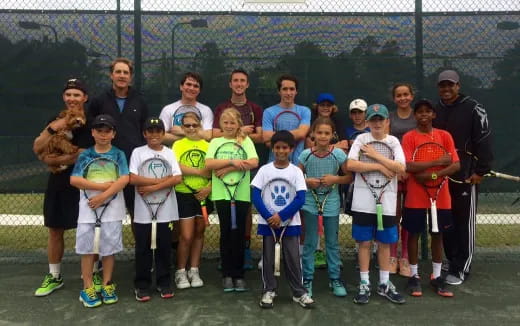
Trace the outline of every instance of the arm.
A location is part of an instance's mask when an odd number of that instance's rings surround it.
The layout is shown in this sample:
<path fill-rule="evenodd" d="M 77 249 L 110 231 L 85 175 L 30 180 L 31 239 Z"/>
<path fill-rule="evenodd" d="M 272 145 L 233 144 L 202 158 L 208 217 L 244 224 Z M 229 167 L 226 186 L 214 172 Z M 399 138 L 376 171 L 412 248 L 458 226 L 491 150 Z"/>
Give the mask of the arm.
<path fill-rule="evenodd" d="M 478 158 L 474 173 L 470 178 L 471 183 L 480 183 L 482 176 L 491 170 L 491 163 L 493 159 L 493 155 L 491 147 L 491 132 L 486 111 L 481 104 L 477 103 L 473 109 L 471 142 L 473 154 L 475 154 Z"/>
<path fill-rule="evenodd" d="M 109 198 L 113 196 L 123 189 L 128 183 L 129 179 L 129 175 L 124 175 L 114 182 L 110 182 L 106 183 L 96 184 L 85 179 L 81 177 L 71 176 L 70 181 L 72 185 L 80 189 L 99 190 L 103 192 L 89 199 L 89 206 L 94 209 L 99 207 Z"/>
<path fill-rule="evenodd" d="M 436 172 L 437 177 L 440 178 L 451 175 L 460 170 L 460 162 L 454 162 L 450 164 L 450 165 L 443 169 Z M 431 180 L 432 178 L 432 172 L 423 171 L 416 174 L 414 174 L 414 176 L 419 183 L 423 183 Z"/>
<path fill-rule="evenodd" d="M 304 140 L 309 132 L 310 128 L 310 125 L 305 125 L 301 124 L 297 129 L 291 130 L 290 131 L 293 135 L 294 136 L 296 141 Z"/>
<path fill-rule="evenodd" d="M 159 183 L 152 185 L 146 185 L 138 186 L 137 190 L 139 194 L 144 195 L 155 192 L 156 191 L 167 188 L 171 188 L 176 185 L 180 183 L 181 183 L 182 179 L 181 175 L 176 175 L 174 176 L 170 176 L 159 179 L 157 179 L 161 181 Z"/>
<path fill-rule="evenodd" d="M 305 202 L 305 195 L 306 191 L 305 190 L 301 190 L 296 192 L 296 195 L 292 202 L 278 213 L 280 217 L 284 222 L 288 220 L 293 218 L 293 217 L 299 210 L 303 205 Z"/>
<path fill-rule="evenodd" d="M 405 174 L 405 166 L 399 162 L 389 159 L 382 155 L 369 145 L 363 145 L 361 148 L 364 153 L 369 157 L 377 161 L 387 169 L 391 171 L 396 174 Z M 358 172 L 360 171 L 356 171 L 354 172 Z"/>
<path fill-rule="evenodd" d="M 48 124 L 40 134 L 33 142 L 33 151 L 38 157 L 41 161 L 43 158 L 41 156 L 48 144 L 53 135 L 48 131 L 49 128 L 57 132 L 62 130 L 66 128 L 66 123 L 65 118 L 61 118 L 53 121 Z"/>
<path fill-rule="evenodd" d="M 272 215 L 267 209 L 261 197 L 261 191 L 260 189 L 253 186 L 252 189 L 252 199 L 253 203 L 257 210 L 260 215 L 267 221 Z"/>
<path fill-rule="evenodd" d="M 379 163 L 368 163 L 362 162 L 355 160 L 349 159 L 347 162 L 347 169 L 350 171 L 360 173 L 368 172 L 373 171 L 378 171 L 385 175 L 386 177 L 390 178 L 395 177 L 396 173 L 388 169 L 383 165 Z"/>
<path fill-rule="evenodd" d="M 445 155 L 444 155 L 440 158 L 436 160 L 421 162 L 413 162 L 411 161 L 406 163 L 406 172 L 413 173 L 415 174 L 436 166 L 447 166 L 451 164 L 452 164 L 452 160 L 451 155 L 447 154 Z"/>

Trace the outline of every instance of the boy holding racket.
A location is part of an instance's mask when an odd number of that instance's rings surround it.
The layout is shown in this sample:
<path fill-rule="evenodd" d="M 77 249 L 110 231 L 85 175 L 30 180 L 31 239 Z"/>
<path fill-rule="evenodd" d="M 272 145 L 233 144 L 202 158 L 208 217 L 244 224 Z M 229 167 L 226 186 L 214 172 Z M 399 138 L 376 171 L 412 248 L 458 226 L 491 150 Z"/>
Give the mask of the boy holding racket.
<path fill-rule="evenodd" d="M 150 117 L 145 122 L 143 135 L 148 144 L 133 150 L 130 162 L 130 183 L 135 186 L 134 228 L 135 232 L 135 276 L 134 283 L 136 300 L 142 302 L 150 300 L 150 288 L 152 281 L 151 269 L 155 269 L 157 290 L 162 298 L 168 299 L 174 296 L 171 287 L 170 265 L 171 245 L 171 222 L 178 219 L 177 201 L 172 187 L 181 181 L 181 171 L 172 150 L 162 144 L 165 132 L 164 124 L 158 117 Z M 151 243 L 154 236 L 156 240 L 156 248 L 151 249 Z M 156 230 L 152 230 L 152 218 L 156 219 Z M 154 173 L 149 173 L 150 169 Z"/>
<path fill-rule="evenodd" d="M 112 275 L 114 267 L 114 254 L 123 250 L 122 235 L 122 221 L 125 217 L 125 204 L 122 190 L 127 184 L 129 180 L 128 166 L 124 152 L 110 144 L 116 133 L 115 128 L 116 124 L 114 119 L 109 115 L 102 114 L 97 116 L 92 123 L 92 136 L 95 141 L 95 145 L 81 153 L 75 165 L 70 178 L 70 184 L 84 193 L 80 195 L 78 223 L 76 238 L 76 252 L 81 255 L 81 268 L 83 280 L 83 289 L 80 293 L 79 299 L 85 307 L 97 307 L 103 303 L 112 304 L 118 302 L 118 297 L 115 291 L 116 287 L 112 280 Z M 85 178 L 84 174 L 90 163 L 101 158 L 110 160 L 116 166 L 118 177 L 114 182 L 96 183 Z M 92 274 L 95 258 L 95 221 L 100 211 L 101 224 L 99 244 L 99 254 L 102 258 L 103 268 L 103 283 L 100 298 L 96 292 L 93 281 Z M 88 190 L 96 190 L 100 192 L 96 195 L 88 198 L 86 194 Z"/>
<path fill-rule="evenodd" d="M 373 104 L 367 108 L 366 115 L 367 122 L 370 132 L 359 135 L 355 140 L 348 155 L 347 168 L 351 171 L 356 172 L 354 184 L 352 207 L 352 215 L 353 219 L 352 234 L 359 246 L 358 260 L 360 267 L 360 280 L 359 291 L 353 302 L 360 304 L 369 303 L 370 291 L 369 270 L 371 241 L 376 240 L 378 245 L 379 281 L 377 293 L 394 303 L 403 304 L 405 300 L 389 279 L 389 267 L 390 245 L 398 240 L 398 233 L 395 221 L 397 193 L 397 174 L 405 174 L 405 159 L 404 154 L 397 138 L 387 134 L 389 119 L 388 109 L 383 104 Z M 376 189 L 376 184 L 385 184 L 380 189 Z"/>
<path fill-rule="evenodd" d="M 460 169 L 459 159 L 451 135 L 446 131 L 438 129 L 432 127 L 432 122 L 435 117 L 435 113 L 432 103 L 427 100 L 420 100 L 414 106 L 414 113 L 417 123 L 416 129 L 408 132 L 404 135 L 402 145 L 407 164 L 407 171 L 413 175 L 407 179 L 406 184 L 408 194 L 405 199 L 402 226 L 409 232 L 408 247 L 408 254 L 410 261 L 411 276 L 408 280 L 407 291 L 412 296 L 421 296 L 422 292 L 418 268 L 418 240 L 426 225 L 426 220 L 430 226 L 432 259 L 432 267 L 433 271 L 430 278 L 430 283 L 438 295 L 451 298 L 454 294 L 446 289 L 445 280 L 441 276 L 442 254 L 442 232 L 451 231 L 452 227 L 451 200 L 448 183 L 442 180 Z M 431 195 L 436 196 L 436 204 L 438 232 L 433 231 L 432 222 Z"/>
<path fill-rule="evenodd" d="M 280 237 L 281 249 L 277 249 L 283 253 L 285 273 L 293 294 L 293 300 L 304 308 L 313 308 L 314 302 L 307 292 L 302 283 L 299 249 L 299 236 L 301 232 L 301 224 L 299 210 L 304 205 L 306 188 L 305 181 L 302 171 L 290 162 L 289 158 L 295 146 L 294 136 L 288 131 L 279 131 L 274 134 L 271 139 L 272 150 L 275 157 L 274 161 L 261 167 L 252 182 L 252 199 L 254 204 L 261 216 L 258 223 L 258 234 L 263 236 L 262 270 L 263 294 L 259 304 L 263 308 L 272 308 L 278 286 L 275 276 L 275 270 L 279 263 L 275 241 Z"/>

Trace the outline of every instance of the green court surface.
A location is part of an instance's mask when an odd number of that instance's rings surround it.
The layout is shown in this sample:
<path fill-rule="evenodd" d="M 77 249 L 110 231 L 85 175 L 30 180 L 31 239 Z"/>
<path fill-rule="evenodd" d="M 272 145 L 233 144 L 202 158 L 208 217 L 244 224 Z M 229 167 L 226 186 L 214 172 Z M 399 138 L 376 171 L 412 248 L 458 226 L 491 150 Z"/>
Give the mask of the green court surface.
<path fill-rule="evenodd" d="M 315 276 L 314 297 L 317 303 L 314 310 L 306 310 L 291 301 L 289 289 L 283 279 L 275 301 L 275 309 L 263 310 L 258 306 L 261 290 L 260 272 L 255 270 L 247 272 L 246 277 L 250 290 L 243 293 L 223 293 L 220 286 L 220 273 L 216 270 L 217 260 L 204 260 L 200 270 L 206 286 L 198 289 L 177 290 L 174 299 L 165 300 L 154 294 L 151 301 L 144 303 L 135 302 L 132 291 L 133 261 L 117 262 L 114 280 L 117 284 L 120 300 L 117 304 L 90 309 L 84 308 L 78 300 L 81 283 L 78 264 L 70 263 L 63 266 L 65 286 L 50 296 L 39 298 L 33 296 L 33 292 L 40 283 L 48 266 L 43 264 L 19 265 L 4 264 L 0 270 L 0 287 L 3 291 L 0 300 L 0 325 L 217 325 L 416 325 L 520 325 L 520 274 L 517 262 L 500 262 L 478 261 L 474 263 L 472 276 L 463 285 L 451 288 L 455 294 L 455 298 L 442 298 L 433 293 L 426 280 L 431 268 L 429 264 L 422 264 L 423 284 L 423 298 L 406 297 L 407 303 L 403 305 L 395 305 L 373 292 L 369 304 L 364 306 L 355 305 L 352 300 L 359 277 L 351 260 L 345 261 L 342 276 L 347 282 L 348 294 L 347 298 L 336 298 L 328 291 L 326 270 L 318 270 Z M 401 276 L 391 276 L 398 289 L 403 289 L 406 281 Z M 373 284 L 377 283 L 378 275 L 374 271 L 370 277 Z"/>

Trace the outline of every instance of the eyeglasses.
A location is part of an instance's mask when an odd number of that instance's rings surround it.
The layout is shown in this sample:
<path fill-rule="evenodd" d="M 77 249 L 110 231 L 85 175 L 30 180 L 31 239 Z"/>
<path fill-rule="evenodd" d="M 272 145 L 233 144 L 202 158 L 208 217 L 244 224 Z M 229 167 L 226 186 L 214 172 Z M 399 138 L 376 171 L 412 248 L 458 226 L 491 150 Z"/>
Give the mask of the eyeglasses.
<path fill-rule="evenodd" d="M 183 127 L 186 128 L 194 128 L 194 129 L 199 127 L 199 124 L 183 124 Z"/>

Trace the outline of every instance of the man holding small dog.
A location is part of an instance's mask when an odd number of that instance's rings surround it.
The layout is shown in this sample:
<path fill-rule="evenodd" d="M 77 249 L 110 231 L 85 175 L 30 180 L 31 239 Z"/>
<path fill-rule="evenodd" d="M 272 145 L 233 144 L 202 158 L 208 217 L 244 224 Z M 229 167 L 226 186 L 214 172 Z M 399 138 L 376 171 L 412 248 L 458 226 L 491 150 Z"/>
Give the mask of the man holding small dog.
<path fill-rule="evenodd" d="M 60 268 L 64 250 L 64 230 L 76 228 L 78 212 L 79 191 L 70 185 L 69 180 L 73 165 L 82 149 L 90 147 L 94 144 L 89 128 L 84 125 L 71 131 L 72 136 L 71 143 L 80 149 L 75 153 L 61 155 L 48 153 L 47 148 L 53 135 L 68 129 L 67 117 L 57 119 L 56 116 L 50 120 L 33 144 L 33 150 L 40 160 L 49 166 L 51 170 L 57 171 L 59 166 L 66 166 L 65 169 L 49 175 L 47 186 L 44 198 L 44 225 L 49 229 L 49 234 L 47 251 L 49 266 L 49 273 L 45 276 L 41 285 L 35 292 L 35 296 L 45 296 L 64 286 Z M 66 110 L 84 110 L 84 106 L 88 99 L 87 88 L 80 79 L 69 79 L 65 84 L 62 95 Z"/>

